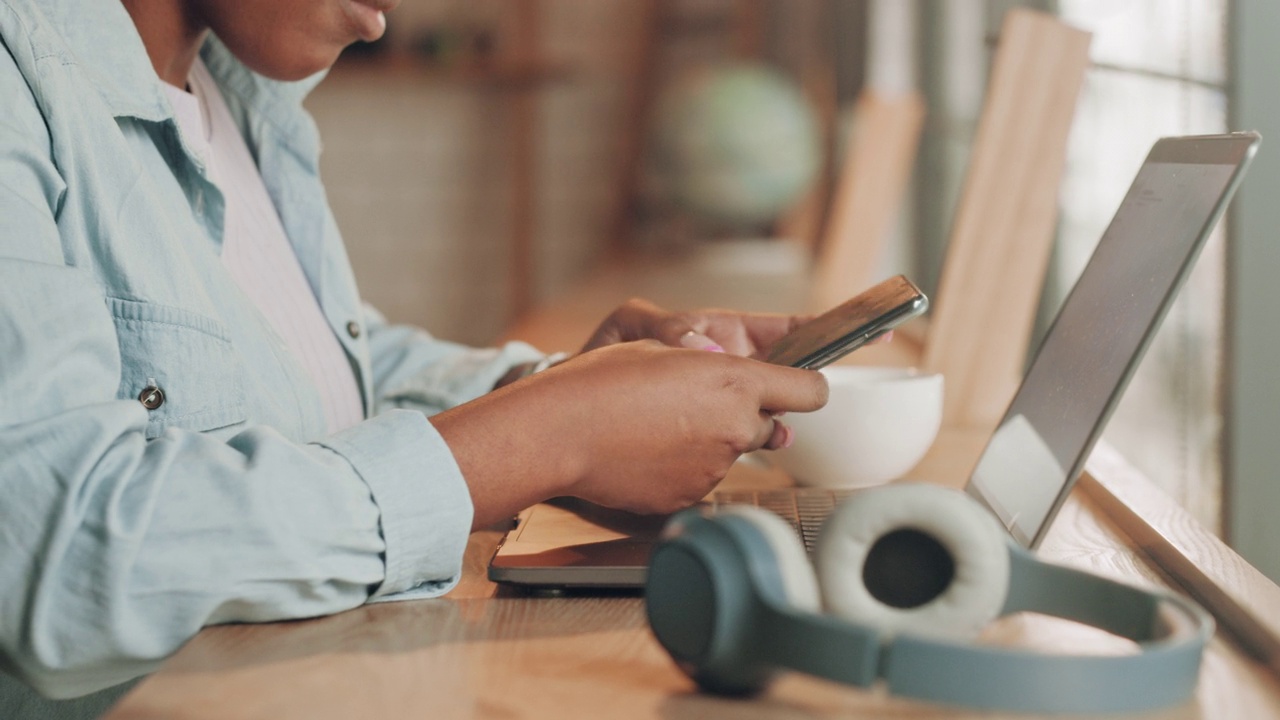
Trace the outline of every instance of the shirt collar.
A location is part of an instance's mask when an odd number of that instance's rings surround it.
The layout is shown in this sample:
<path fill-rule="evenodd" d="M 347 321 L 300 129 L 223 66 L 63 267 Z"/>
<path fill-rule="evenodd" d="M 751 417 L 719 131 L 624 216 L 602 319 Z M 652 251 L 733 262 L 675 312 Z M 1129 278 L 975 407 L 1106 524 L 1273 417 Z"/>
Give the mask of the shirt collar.
<path fill-rule="evenodd" d="M 66 41 L 76 62 L 91 79 L 115 117 L 135 117 L 143 120 L 159 122 L 174 117 L 169 101 L 133 22 L 120 0 L 42 0 L 44 14 Z M 325 74 L 321 73 L 298 82 L 282 82 L 271 80 L 252 72 L 230 54 L 224 45 L 211 34 L 202 49 L 201 54 L 213 77 L 223 86 L 238 94 L 251 106 L 266 108 L 281 102 L 297 105 Z"/>
<path fill-rule="evenodd" d="M 326 70 L 299 81 L 286 82 L 269 79 L 250 70 L 237 59 L 216 36 L 210 34 L 201 50 L 201 58 L 210 74 L 224 92 L 236 95 L 245 105 L 258 111 L 264 116 L 273 117 L 279 115 L 272 111 L 283 105 L 297 107 L 311 90 L 326 76 Z"/>
<path fill-rule="evenodd" d="M 115 117 L 128 116 L 155 121 L 171 117 L 169 106 L 141 39 L 127 11 L 119 0 L 46 0 L 41 6 L 45 16 L 65 41 L 74 61 L 91 80 Z"/>

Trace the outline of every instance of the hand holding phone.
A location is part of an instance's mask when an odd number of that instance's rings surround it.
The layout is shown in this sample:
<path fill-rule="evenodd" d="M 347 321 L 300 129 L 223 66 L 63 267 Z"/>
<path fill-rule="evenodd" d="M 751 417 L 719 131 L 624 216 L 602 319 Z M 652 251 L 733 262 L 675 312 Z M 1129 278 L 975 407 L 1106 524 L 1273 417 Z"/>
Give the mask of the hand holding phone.
<path fill-rule="evenodd" d="M 875 339 L 909 319 L 923 313 L 928 308 L 928 298 L 906 276 L 898 275 L 882 282 L 796 328 L 773 344 L 766 359 L 770 363 L 815 370 L 825 366 Z"/>

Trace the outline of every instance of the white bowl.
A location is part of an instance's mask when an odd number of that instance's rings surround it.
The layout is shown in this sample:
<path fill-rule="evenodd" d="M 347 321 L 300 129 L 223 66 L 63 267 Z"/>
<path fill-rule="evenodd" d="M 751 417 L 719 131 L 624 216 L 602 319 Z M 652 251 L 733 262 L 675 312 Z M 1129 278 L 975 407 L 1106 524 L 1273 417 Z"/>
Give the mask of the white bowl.
<path fill-rule="evenodd" d="M 943 398 L 943 377 L 939 374 L 921 373 L 909 368 L 842 366 L 825 367 L 821 372 L 827 377 L 830 389 L 829 403 L 823 408 L 813 413 L 788 413 L 781 419 L 794 430 L 793 446 L 772 453 L 772 459 L 799 483 L 813 486 L 847 488 L 876 485 L 901 478 L 922 459 L 935 439 L 941 423 Z"/>

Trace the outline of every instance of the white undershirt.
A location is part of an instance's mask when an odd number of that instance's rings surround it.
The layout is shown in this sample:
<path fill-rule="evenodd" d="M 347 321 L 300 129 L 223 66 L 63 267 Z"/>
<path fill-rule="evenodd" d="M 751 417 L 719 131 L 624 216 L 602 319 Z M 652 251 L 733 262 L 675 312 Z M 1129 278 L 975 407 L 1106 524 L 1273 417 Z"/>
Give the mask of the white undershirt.
<path fill-rule="evenodd" d="M 330 434 L 363 420 L 362 402 L 350 362 L 329 325 L 304 274 L 248 148 L 215 82 L 198 59 L 188 80 L 192 93 L 164 84 L 187 142 L 204 159 L 211 177 L 225 196 L 225 215 L 221 260 L 233 278 L 281 337 L 289 351 L 306 370 L 319 390 Z"/>

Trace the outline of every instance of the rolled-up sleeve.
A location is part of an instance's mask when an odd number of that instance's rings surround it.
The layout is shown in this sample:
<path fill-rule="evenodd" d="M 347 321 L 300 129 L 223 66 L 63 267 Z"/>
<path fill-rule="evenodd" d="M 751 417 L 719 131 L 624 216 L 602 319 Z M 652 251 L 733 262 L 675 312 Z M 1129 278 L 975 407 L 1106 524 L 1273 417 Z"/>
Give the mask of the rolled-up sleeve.
<path fill-rule="evenodd" d="M 422 413 L 409 410 L 392 410 L 326 439 L 322 444 L 347 459 L 368 486 L 378 507 L 385 546 L 384 577 L 371 599 L 404 599 L 435 596 L 448 591 L 456 584 L 473 514 L 469 491 L 450 450 Z"/>

